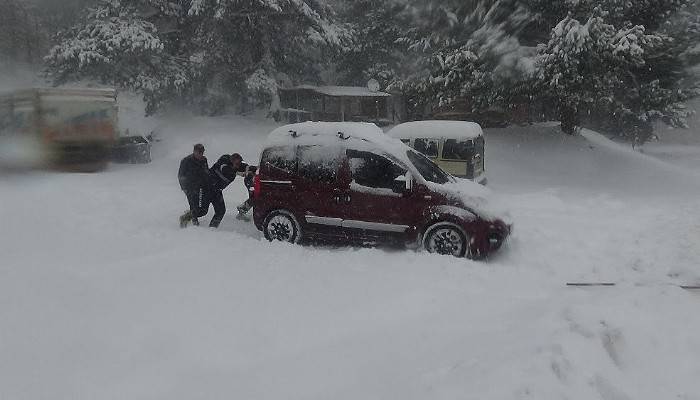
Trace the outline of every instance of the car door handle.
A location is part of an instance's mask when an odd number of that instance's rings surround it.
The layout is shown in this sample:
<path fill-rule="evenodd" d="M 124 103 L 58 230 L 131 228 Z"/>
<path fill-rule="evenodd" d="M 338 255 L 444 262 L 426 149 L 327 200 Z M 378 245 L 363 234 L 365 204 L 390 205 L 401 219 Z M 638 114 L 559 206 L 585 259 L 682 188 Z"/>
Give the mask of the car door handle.
<path fill-rule="evenodd" d="M 352 199 L 351 195 L 347 194 L 343 195 L 344 194 L 337 194 L 333 196 L 333 201 L 334 199 L 335 203 L 340 204 L 344 203 L 346 204 L 350 204 Z"/>

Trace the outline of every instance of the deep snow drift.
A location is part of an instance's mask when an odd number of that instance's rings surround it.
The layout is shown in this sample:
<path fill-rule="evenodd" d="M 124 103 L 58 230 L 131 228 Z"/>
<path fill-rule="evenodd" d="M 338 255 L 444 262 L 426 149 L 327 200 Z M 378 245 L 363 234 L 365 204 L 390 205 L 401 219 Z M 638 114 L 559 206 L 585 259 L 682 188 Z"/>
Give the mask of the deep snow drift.
<path fill-rule="evenodd" d="M 700 399 L 700 312 L 700 296 L 675 285 L 700 283 L 700 179 L 683 164 L 673 165 L 609 142 L 591 131 L 580 137 L 567 137 L 546 126 L 487 131 L 487 171 L 491 187 L 511 209 L 516 234 L 499 254 L 486 264 L 410 252 L 344 248 L 318 248 L 266 243 L 252 225 L 227 216 L 219 232 L 200 227 L 180 231 L 176 218 L 187 205 L 175 179 L 178 162 L 197 141 L 205 144 L 211 162 L 223 153 L 240 152 L 248 160 L 256 160 L 266 135 L 278 125 L 257 118 L 181 118 L 159 127 L 164 141 L 154 146 L 153 163 L 147 166 L 114 166 L 102 174 L 76 175 L 41 172 L 0 177 L 0 254 L 0 399 L 578 399 L 583 400 Z M 564 286 L 572 281 L 616 281 L 616 288 L 577 289 Z M 230 211 L 245 198 L 241 181 L 225 194 Z"/>

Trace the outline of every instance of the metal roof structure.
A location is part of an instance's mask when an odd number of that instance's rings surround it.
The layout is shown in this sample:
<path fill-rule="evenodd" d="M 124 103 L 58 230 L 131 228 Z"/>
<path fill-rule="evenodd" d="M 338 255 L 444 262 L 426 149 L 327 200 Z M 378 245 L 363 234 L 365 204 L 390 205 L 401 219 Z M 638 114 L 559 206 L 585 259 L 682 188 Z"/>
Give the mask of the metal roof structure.
<path fill-rule="evenodd" d="M 287 91 L 306 90 L 332 97 L 391 97 L 391 94 L 379 91 L 375 92 L 370 90 L 366 87 L 344 86 L 325 86 L 301 85 L 296 87 L 280 89 Z"/>

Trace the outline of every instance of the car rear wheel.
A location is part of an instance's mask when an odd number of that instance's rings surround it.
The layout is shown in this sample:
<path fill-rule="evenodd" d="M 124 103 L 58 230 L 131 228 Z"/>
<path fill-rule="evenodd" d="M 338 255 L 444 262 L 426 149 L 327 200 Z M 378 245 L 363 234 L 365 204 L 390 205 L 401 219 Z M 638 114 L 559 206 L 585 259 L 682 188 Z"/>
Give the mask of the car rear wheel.
<path fill-rule="evenodd" d="M 443 255 L 450 255 L 456 257 L 465 257 L 468 253 L 468 241 L 464 232 L 456 225 L 449 223 L 440 223 L 429 228 L 424 236 L 423 245 L 424 249 L 431 253 Z"/>
<path fill-rule="evenodd" d="M 290 212 L 279 210 L 271 213 L 265 218 L 263 225 L 265 238 L 270 241 L 275 241 L 293 243 L 297 243 L 301 235 L 301 231 L 295 217 Z"/>

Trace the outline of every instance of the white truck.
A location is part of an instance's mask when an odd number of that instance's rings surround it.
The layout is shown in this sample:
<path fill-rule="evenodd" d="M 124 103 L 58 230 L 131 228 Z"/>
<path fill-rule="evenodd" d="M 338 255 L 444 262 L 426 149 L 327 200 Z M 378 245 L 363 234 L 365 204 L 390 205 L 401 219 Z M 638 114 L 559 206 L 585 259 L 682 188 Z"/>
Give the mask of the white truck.
<path fill-rule="evenodd" d="M 0 167 L 38 167 L 80 172 L 94 172 L 105 168 L 109 161 L 114 143 L 118 136 L 118 119 L 117 94 L 115 89 L 73 89 L 54 88 L 50 89 L 26 89 L 0 95 Z"/>

